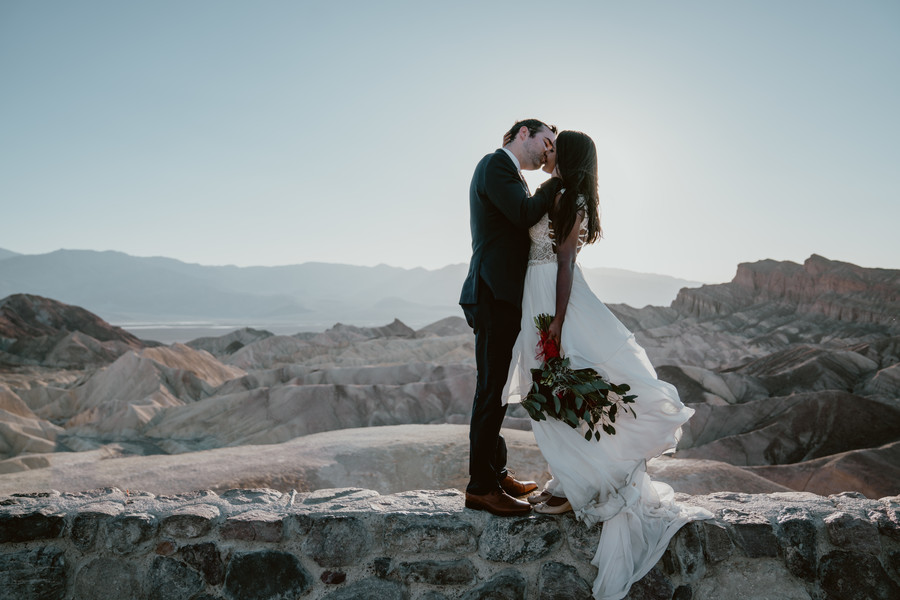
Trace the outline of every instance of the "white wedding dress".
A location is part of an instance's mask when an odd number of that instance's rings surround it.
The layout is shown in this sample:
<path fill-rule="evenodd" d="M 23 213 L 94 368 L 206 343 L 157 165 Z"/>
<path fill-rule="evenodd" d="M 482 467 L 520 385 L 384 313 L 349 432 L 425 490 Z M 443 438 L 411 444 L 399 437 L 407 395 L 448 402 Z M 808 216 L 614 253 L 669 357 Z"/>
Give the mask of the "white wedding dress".
<path fill-rule="evenodd" d="M 681 403 L 675 387 L 658 379 L 645 353 L 632 334 L 592 292 L 576 264 L 569 303 L 561 335 L 561 348 L 573 369 L 590 367 L 615 384 L 627 383 L 637 397 L 633 405 L 636 418 L 621 411 L 615 423 L 616 433 L 613 437 L 601 432 L 601 440 L 584 440 L 585 429 L 574 429 L 559 420 L 531 421 L 534 435 L 553 477 L 547 488 L 569 499 L 577 518 L 587 526 L 603 521 L 599 545 L 592 562 L 599 570 L 592 589 L 596 600 L 618 600 L 658 562 L 676 532 L 689 521 L 713 517 L 707 510 L 675 504 L 673 488 L 663 483 L 651 481 L 646 472 L 646 460 L 674 450 L 683 425 L 695 411 Z M 531 247 L 524 289 L 522 327 L 514 347 L 511 367 L 504 395 L 511 402 L 519 402 L 532 389 L 531 369 L 540 366 L 534 355 L 539 336 L 532 319 L 540 313 L 555 314 L 557 259 L 553 246 L 548 215 L 530 229 Z M 579 251 L 587 231 L 582 227 Z"/>

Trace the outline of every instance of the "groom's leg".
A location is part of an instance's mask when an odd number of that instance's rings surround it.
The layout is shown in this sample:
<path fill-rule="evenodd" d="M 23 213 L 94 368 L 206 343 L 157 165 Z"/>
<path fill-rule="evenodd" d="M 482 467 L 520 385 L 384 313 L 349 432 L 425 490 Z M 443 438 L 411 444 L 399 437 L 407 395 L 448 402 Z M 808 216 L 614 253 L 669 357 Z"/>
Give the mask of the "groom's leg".
<path fill-rule="evenodd" d="M 507 448 L 504 437 L 498 433 L 498 440 L 494 456 L 492 463 L 495 467 L 497 474 L 498 481 L 504 480 L 507 474 L 506 464 L 507 466 Z"/>
<path fill-rule="evenodd" d="M 500 430 L 507 407 L 502 402 L 502 393 L 508 374 L 513 345 L 520 327 L 521 309 L 506 302 L 495 300 L 489 288 L 480 281 L 478 306 L 472 313 L 476 338 L 477 382 L 470 429 L 470 481 L 466 491 L 476 494 L 485 494 L 499 488 L 498 480 L 506 474 L 506 446 L 500 435 Z"/>

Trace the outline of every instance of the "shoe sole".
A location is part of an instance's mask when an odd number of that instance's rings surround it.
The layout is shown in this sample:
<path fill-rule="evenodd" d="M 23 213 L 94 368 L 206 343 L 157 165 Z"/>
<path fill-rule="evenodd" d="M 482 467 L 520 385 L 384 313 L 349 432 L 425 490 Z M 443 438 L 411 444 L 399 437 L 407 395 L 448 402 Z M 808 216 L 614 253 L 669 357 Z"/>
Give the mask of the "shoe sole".
<path fill-rule="evenodd" d="M 538 486 L 536 486 L 520 493 L 516 493 L 505 488 L 501 485 L 501 489 L 506 493 L 511 496 L 517 498 L 530 494 L 538 490 Z"/>
<path fill-rule="evenodd" d="M 485 505 L 472 503 L 467 500 L 465 503 L 465 507 L 470 509 L 484 511 L 488 512 L 496 516 L 522 516 L 530 514 L 533 510 L 530 506 L 526 509 L 523 509 L 519 511 L 499 512 L 495 512 Z"/>

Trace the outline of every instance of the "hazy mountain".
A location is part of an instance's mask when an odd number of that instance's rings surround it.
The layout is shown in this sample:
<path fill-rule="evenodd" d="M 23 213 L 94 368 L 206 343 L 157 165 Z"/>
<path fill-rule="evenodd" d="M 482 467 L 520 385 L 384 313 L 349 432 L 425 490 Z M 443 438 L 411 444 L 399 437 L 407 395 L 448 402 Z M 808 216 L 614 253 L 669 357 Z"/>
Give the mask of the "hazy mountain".
<path fill-rule="evenodd" d="M 201 266 L 167 258 L 143 258 L 110 251 L 61 250 L 41 255 L 11 255 L 0 261 L 0 297 L 20 293 L 34 294 L 81 306 L 114 323 L 198 321 L 267 325 L 281 323 L 322 329 L 339 320 L 366 326 L 398 318 L 417 327 L 460 312 L 457 301 L 468 267 L 462 263 L 434 270 L 397 268 L 388 266 L 364 267 L 339 264 L 313 263 L 276 267 Z M 693 283 L 661 275 L 640 274 L 616 269 L 585 269 L 585 276 L 603 300 L 639 306 L 670 303 L 680 289 Z"/>
<path fill-rule="evenodd" d="M 642 273 L 612 268 L 583 268 L 585 279 L 597 296 L 606 303 L 626 304 L 638 308 L 650 305 L 655 306 L 669 306 L 681 289 L 700 286 L 701 282 L 680 279 L 666 275 Z"/>
<path fill-rule="evenodd" d="M 16 256 L 20 256 L 19 254 L 5 249 L 0 248 L 0 260 Z"/>

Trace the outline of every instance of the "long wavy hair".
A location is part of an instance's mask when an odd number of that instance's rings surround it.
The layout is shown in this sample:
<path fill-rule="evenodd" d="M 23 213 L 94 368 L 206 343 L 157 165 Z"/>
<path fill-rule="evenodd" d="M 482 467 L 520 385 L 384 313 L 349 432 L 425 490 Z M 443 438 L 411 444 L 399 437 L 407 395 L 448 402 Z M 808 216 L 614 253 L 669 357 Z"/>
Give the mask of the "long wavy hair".
<path fill-rule="evenodd" d="M 592 139 L 582 132 L 565 130 L 559 133 L 556 142 L 557 167 L 565 189 L 564 193 L 551 212 L 551 218 L 557 243 L 561 243 L 569 234 L 574 226 L 577 215 L 580 211 L 587 220 L 587 232 L 586 243 L 593 243 L 602 237 L 599 214 L 598 159 L 596 147 Z M 579 196 L 584 197 L 584 206 L 579 206 L 578 201 Z"/>

